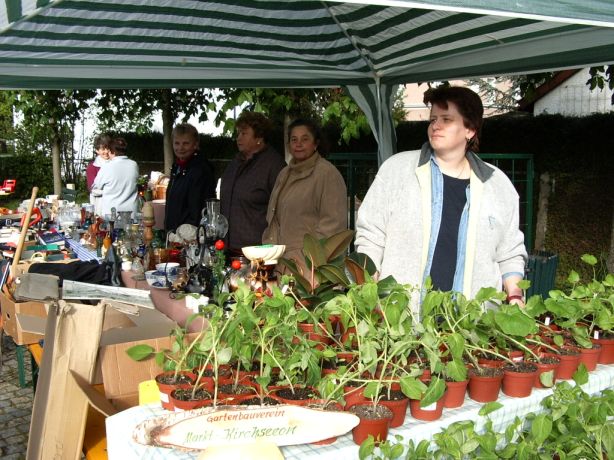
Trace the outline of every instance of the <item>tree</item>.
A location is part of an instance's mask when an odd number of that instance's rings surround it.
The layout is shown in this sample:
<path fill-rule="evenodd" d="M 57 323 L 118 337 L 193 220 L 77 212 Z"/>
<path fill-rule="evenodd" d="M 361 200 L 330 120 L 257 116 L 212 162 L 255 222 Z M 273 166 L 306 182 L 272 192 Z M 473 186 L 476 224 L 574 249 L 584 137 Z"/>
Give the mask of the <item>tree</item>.
<path fill-rule="evenodd" d="M 124 130 L 133 130 L 137 132 L 147 132 L 151 130 L 154 113 L 162 111 L 164 148 L 164 172 L 169 174 L 173 160 L 173 155 L 171 135 L 173 125 L 180 115 L 183 122 L 198 114 L 199 121 L 206 121 L 209 112 L 216 110 L 217 102 L 220 96 L 214 89 L 203 88 L 191 89 L 135 89 L 101 90 L 98 95 L 95 102 L 98 108 L 98 129 L 103 130 L 119 131 Z"/>
<path fill-rule="evenodd" d="M 11 98 L 15 109 L 20 112 L 23 117 L 22 126 L 22 133 L 31 140 L 31 145 L 43 150 L 47 155 L 50 150 L 52 160 L 53 180 L 54 193 L 60 195 L 62 191 L 62 165 L 76 165 L 73 146 L 75 122 L 83 118 L 85 110 L 89 107 L 89 102 L 96 93 L 92 90 L 37 90 L 35 91 L 26 91 L 10 92 L 6 96 Z M 77 171 L 68 169 L 68 173 L 75 175 L 66 179 L 75 182 Z M 17 152 L 22 148 L 17 144 Z"/>

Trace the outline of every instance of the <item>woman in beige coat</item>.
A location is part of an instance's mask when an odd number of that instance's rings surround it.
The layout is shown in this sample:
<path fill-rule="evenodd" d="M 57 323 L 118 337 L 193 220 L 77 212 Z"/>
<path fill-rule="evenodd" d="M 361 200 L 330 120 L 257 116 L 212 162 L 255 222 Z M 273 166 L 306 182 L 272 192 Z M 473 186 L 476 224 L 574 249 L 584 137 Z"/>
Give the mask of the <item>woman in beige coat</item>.
<path fill-rule="evenodd" d="M 318 238 L 328 237 L 347 228 L 347 191 L 343 178 L 337 169 L 317 152 L 322 140 L 320 127 L 311 120 L 299 119 L 290 124 L 288 129 L 289 137 L 289 148 L 292 158 L 289 164 L 281 171 L 276 180 L 268 206 L 267 217 L 268 226 L 263 233 L 263 244 L 286 244 L 285 258 L 295 260 L 301 269 L 306 270 L 302 248 L 305 234 L 310 234 Z"/>

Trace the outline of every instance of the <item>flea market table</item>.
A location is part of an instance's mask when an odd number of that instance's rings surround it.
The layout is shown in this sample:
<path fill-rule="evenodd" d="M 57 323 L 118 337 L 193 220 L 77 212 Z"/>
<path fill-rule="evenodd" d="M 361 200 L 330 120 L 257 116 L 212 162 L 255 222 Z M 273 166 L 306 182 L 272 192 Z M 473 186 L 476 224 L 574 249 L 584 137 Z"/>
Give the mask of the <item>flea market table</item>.
<path fill-rule="evenodd" d="M 165 414 L 165 410 L 158 405 L 150 405 L 134 407 L 107 418 L 106 422 L 108 455 L 110 460 L 143 459 L 156 460 L 167 459 L 178 460 L 197 459 L 199 451 L 189 452 L 141 445 L 132 440 L 132 433 L 137 425 L 147 419 Z M 457 409 L 445 409 L 441 419 L 431 422 L 423 422 L 410 417 L 409 409 L 403 426 L 389 431 L 389 440 L 396 435 L 403 435 L 403 442 L 431 439 L 434 435 L 454 422 L 466 420 L 476 421 L 478 431 L 488 419 L 477 414 L 483 404 L 475 402 L 466 397 L 464 405 Z M 311 458 L 338 460 L 358 458 L 359 446 L 354 443 L 350 433 L 338 438 L 334 444 L 322 446 L 309 444 L 281 447 L 282 453 L 287 460 Z M 539 412 L 541 408 L 540 401 L 552 393 L 552 389 L 535 389 L 528 398 L 514 398 L 506 396 L 501 393 L 498 400 L 504 407 L 488 415 L 493 424 L 493 429 L 501 432 L 518 416 L 524 418 L 529 412 Z M 596 370 L 589 374 L 589 382 L 582 387 L 586 393 L 593 394 L 614 387 L 614 365 L 598 365 Z"/>

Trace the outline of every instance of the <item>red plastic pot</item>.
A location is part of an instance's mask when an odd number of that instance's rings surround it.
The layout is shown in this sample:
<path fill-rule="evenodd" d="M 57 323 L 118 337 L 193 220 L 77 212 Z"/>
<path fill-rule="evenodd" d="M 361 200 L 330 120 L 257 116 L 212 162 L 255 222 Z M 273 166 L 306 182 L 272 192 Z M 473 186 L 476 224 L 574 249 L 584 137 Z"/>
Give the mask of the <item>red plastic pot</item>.
<path fill-rule="evenodd" d="M 433 421 L 438 419 L 441 417 L 443 410 L 445 397 L 445 393 L 437 402 L 428 406 L 424 408 L 420 406 L 421 400 L 410 399 L 409 404 L 411 416 L 419 420 L 426 421 Z"/>
<path fill-rule="evenodd" d="M 488 402 L 497 401 L 503 377 L 503 372 L 501 369 L 500 374 L 492 376 L 484 376 L 476 374 L 474 370 L 469 371 L 469 381 L 468 385 L 469 397 L 475 401 L 480 402 Z"/>
<path fill-rule="evenodd" d="M 175 371 L 169 371 L 156 375 L 155 380 L 157 385 L 160 393 L 161 404 L 164 409 L 172 411 L 174 407 L 170 399 L 170 395 L 173 390 L 180 387 L 191 386 L 195 381 L 194 375 L 188 372 L 180 372 L 176 375 L 184 376 L 187 380 L 182 383 L 170 384 L 160 382 L 159 379 L 166 376 L 170 376 L 175 375 Z"/>
<path fill-rule="evenodd" d="M 469 380 L 468 379 L 460 382 L 450 381 L 446 381 L 446 387 L 447 389 L 444 398 L 444 407 L 449 408 L 455 408 L 460 407 L 463 405 L 465 398 L 468 384 Z"/>
<path fill-rule="evenodd" d="M 393 418 L 390 422 L 390 428 L 395 428 L 403 425 L 405 421 L 406 413 L 409 401 L 408 397 L 398 400 L 390 400 L 380 399 L 379 403 L 390 409 L 393 414 Z"/>
<path fill-rule="evenodd" d="M 534 362 L 537 366 L 537 373 L 535 377 L 534 384 L 534 388 L 546 388 L 541 382 L 540 377 L 543 373 L 551 371 L 553 372 L 553 385 L 556 380 L 557 370 L 560 364 L 560 360 L 559 355 L 549 354 L 544 354 L 543 356 L 553 357 L 559 360 L 557 363 L 550 363 Z"/>
<path fill-rule="evenodd" d="M 580 352 L 576 348 L 577 354 L 559 354 L 558 357 L 560 358 L 561 362 L 556 372 L 556 378 L 562 380 L 572 379 L 573 375 L 576 371 L 580 362 Z"/>
<path fill-rule="evenodd" d="M 592 342 L 601 345 L 601 351 L 600 356 L 598 362 L 600 364 L 614 364 L 614 339 L 607 339 L 601 338 L 599 339 L 592 339 Z"/>
<path fill-rule="evenodd" d="M 379 410 L 386 413 L 383 417 L 377 418 L 365 418 L 357 414 L 359 416 L 360 420 L 359 424 L 352 430 L 353 439 L 356 444 L 360 445 L 367 439 L 369 435 L 372 435 L 375 440 L 376 444 L 386 441 L 389 429 L 390 422 L 393 416 L 391 410 L 384 406 L 378 405 Z M 349 411 L 353 413 L 358 410 L 358 406 L 372 406 L 372 403 L 361 403 L 354 406 Z"/>
<path fill-rule="evenodd" d="M 191 387 L 185 385 L 185 388 L 177 388 L 170 393 L 170 399 L 176 412 L 181 411 L 191 410 L 203 407 L 211 406 L 213 403 L 213 399 L 187 400 L 176 399 L 176 394 L 177 390 L 182 389 L 191 390 Z"/>
<path fill-rule="evenodd" d="M 298 327 L 304 334 L 308 340 L 325 344 L 329 344 L 333 342 L 328 332 L 324 323 L 319 323 L 316 328 L 315 324 L 309 323 L 298 323 Z"/>
<path fill-rule="evenodd" d="M 365 386 L 360 387 L 348 386 L 344 386 L 344 399 L 346 403 L 344 407 L 346 411 L 347 410 L 354 405 L 367 402 L 369 400 L 364 396 L 364 392 Z"/>
<path fill-rule="evenodd" d="M 535 378 L 538 372 L 537 364 L 527 363 L 534 370 L 530 372 L 520 372 L 504 367 L 504 377 L 502 381 L 502 387 L 503 393 L 509 396 L 514 397 L 522 398 L 530 396 L 531 393 L 534 386 Z"/>
<path fill-rule="evenodd" d="M 306 406 L 314 403 L 314 401 L 320 398 L 315 389 L 311 388 L 306 389 L 311 393 L 312 397 L 308 397 L 303 399 L 293 399 L 284 395 L 284 394 L 292 391 L 289 386 L 281 389 L 274 390 L 269 396 L 279 401 L 284 404 L 288 404 L 298 406 Z M 295 387 L 295 391 L 299 389 L 302 391 L 306 387 Z"/>
<path fill-rule="evenodd" d="M 601 352 L 601 347 L 599 344 L 595 344 L 592 348 L 580 348 L 580 363 L 584 363 L 584 364 L 589 372 L 595 370 L 599 361 Z"/>

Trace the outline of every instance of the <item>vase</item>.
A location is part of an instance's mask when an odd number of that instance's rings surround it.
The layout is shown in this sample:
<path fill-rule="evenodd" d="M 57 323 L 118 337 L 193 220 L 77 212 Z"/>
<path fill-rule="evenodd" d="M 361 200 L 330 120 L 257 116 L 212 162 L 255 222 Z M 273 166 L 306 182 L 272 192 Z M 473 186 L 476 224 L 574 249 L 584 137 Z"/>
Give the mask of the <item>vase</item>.
<path fill-rule="evenodd" d="M 386 441 L 389 429 L 390 422 L 393 416 L 391 411 L 386 407 L 379 404 L 375 406 L 371 402 L 357 404 L 351 407 L 349 411 L 359 417 L 360 421 L 358 425 L 352 429 L 352 433 L 353 439 L 356 444 L 360 445 L 371 435 L 374 439 L 377 446 L 382 442 Z"/>
<path fill-rule="evenodd" d="M 530 396 L 535 382 L 535 376 L 537 375 L 538 369 L 537 365 L 528 362 L 513 366 L 504 366 L 504 376 L 502 382 L 502 387 L 503 393 L 509 396 L 521 398 Z"/>
<path fill-rule="evenodd" d="M 460 407 L 463 405 L 465 398 L 468 384 L 469 380 L 467 379 L 461 382 L 451 381 L 446 381 L 446 392 L 444 398 L 444 408 L 455 408 Z"/>
<path fill-rule="evenodd" d="M 475 369 L 469 370 L 469 384 L 468 382 L 469 397 L 478 402 L 488 402 L 497 401 L 503 377 L 503 370 L 500 368 L 482 368 L 482 374 L 477 373 Z"/>

